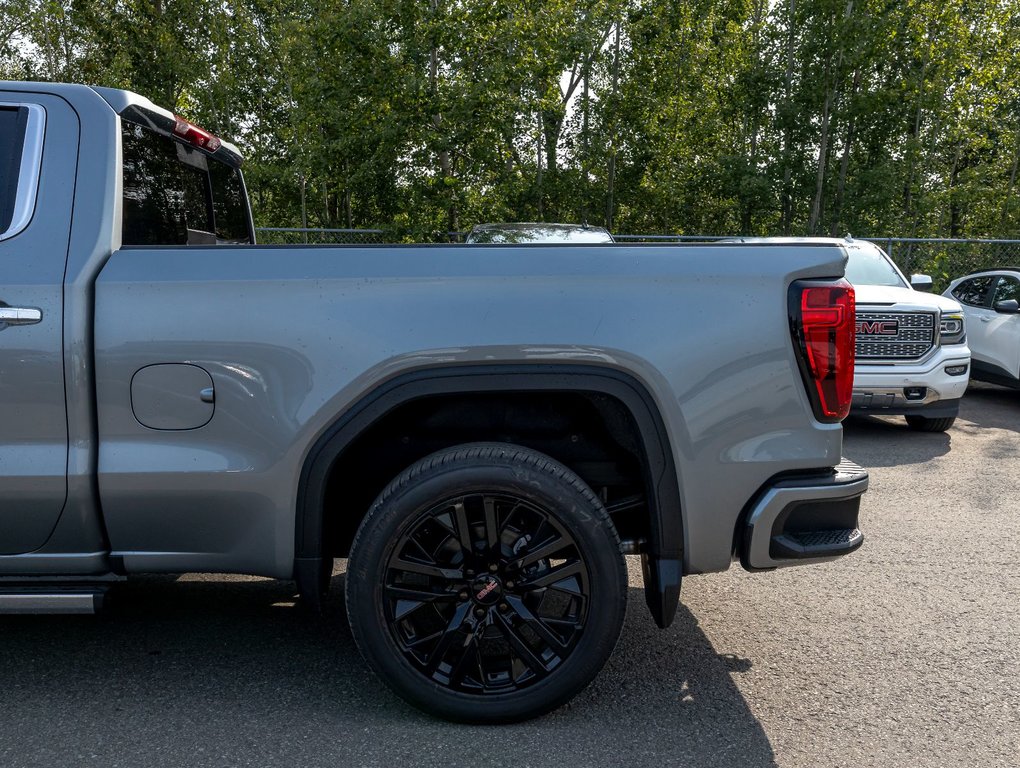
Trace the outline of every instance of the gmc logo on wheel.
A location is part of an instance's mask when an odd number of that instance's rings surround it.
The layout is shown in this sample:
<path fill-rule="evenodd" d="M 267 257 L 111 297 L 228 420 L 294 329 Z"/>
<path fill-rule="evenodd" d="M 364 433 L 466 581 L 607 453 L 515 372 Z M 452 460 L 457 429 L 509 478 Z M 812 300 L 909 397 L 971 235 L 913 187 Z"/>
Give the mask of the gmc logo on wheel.
<path fill-rule="evenodd" d="M 856 324 L 856 333 L 860 335 L 898 335 L 898 321 L 858 321 Z"/>

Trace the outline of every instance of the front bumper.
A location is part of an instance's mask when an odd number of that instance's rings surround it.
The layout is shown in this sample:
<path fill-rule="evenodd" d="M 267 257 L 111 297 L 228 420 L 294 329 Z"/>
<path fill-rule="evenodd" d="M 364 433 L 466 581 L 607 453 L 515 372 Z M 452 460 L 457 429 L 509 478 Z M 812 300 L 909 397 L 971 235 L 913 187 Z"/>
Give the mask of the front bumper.
<path fill-rule="evenodd" d="M 767 570 L 780 567 L 829 561 L 853 552 L 863 544 L 863 535 L 857 527 L 860 498 L 869 485 L 867 471 L 845 458 L 831 473 L 808 477 L 792 477 L 780 479 L 760 493 L 747 515 L 742 537 L 738 541 L 741 564 L 749 571 Z"/>
<path fill-rule="evenodd" d="M 917 365 L 890 365 L 856 364 L 851 409 L 851 413 L 901 415 L 918 414 L 955 416 L 969 381 L 970 367 L 969 348 L 943 348 L 933 359 Z M 948 373 L 947 369 L 954 370 L 964 367 L 964 373 Z"/>

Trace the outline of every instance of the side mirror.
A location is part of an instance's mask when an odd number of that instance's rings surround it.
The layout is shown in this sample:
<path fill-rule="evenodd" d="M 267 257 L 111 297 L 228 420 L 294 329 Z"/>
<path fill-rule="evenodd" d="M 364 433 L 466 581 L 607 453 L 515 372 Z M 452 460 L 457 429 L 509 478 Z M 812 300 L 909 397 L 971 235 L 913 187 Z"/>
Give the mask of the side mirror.
<path fill-rule="evenodd" d="M 996 302 L 993 307 L 996 312 L 1006 314 L 1015 314 L 1020 313 L 1020 303 L 1015 299 L 1009 299 Z"/>
<path fill-rule="evenodd" d="M 911 287 L 915 290 L 923 292 L 931 292 L 933 287 L 933 281 L 931 276 L 922 274 L 912 274 L 910 281 Z"/>

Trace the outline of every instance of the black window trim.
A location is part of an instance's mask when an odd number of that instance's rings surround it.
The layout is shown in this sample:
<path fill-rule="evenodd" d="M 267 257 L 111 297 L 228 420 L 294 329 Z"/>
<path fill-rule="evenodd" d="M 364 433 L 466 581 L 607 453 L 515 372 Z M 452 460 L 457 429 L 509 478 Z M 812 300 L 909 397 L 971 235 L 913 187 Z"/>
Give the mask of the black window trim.
<path fill-rule="evenodd" d="M 24 102 L 0 101 L 0 107 L 26 109 L 28 114 L 22 148 L 22 155 L 18 173 L 19 177 L 11 221 L 6 230 L 0 233 L 0 242 L 16 236 L 26 229 L 34 216 L 40 182 L 46 119 L 46 110 L 41 104 Z"/>

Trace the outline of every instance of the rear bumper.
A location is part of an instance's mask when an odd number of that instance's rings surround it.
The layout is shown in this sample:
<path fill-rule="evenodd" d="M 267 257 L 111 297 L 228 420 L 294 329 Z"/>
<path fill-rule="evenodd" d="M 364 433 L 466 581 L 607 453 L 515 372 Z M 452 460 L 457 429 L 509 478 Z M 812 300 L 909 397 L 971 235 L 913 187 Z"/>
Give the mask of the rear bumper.
<path fill-rule="evenodd" d="M 787 566 L 828 561 L 853 552 L 863 544 L 863 536 L 857 526 L 860 498 L 868 486 L 868 473 L 854 463 L 844 459 L 830 474 L 808 477 L 780 479 L 760 493 L 748 513 L 739 546 L 741 564 L 749 571 L 767 570 Z"/>

